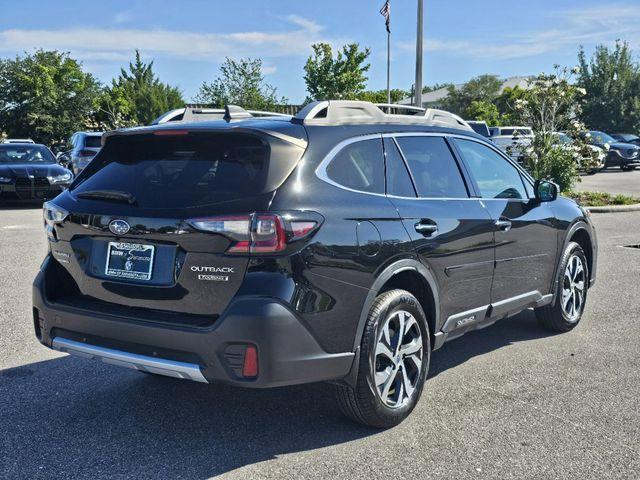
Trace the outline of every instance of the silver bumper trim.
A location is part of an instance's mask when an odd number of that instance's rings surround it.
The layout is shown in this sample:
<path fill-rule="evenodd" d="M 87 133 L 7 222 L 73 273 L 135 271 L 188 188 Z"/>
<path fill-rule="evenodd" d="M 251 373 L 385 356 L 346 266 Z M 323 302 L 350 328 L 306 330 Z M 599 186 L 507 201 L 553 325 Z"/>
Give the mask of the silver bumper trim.
<path fill-rule="evenodd" d="M 52 348 L 59 351 L 86 358 L 93 359 L 98 359 L 105 363 L 176 378 L 192 380 L 203 383 L 209 383 L 203 375 L 199 366 L 195 364 L 163 359 L 125 352 L 117 350 L 96 346 L 58 337 L 55 337 L 52 342 Z"/>

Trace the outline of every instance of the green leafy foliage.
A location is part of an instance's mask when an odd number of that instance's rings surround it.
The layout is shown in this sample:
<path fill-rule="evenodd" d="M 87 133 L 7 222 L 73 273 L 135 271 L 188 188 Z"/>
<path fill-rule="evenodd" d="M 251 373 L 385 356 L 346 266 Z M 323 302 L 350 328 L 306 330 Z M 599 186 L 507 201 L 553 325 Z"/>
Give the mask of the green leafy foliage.
<path fill-rule="evenodd" d="M 89 116 L 100 90 L 98 81 L 90 74 L 83 71 L 80 63 L 64 52 L 39 50 L 34 53 L 16 57 L 14 60 L 0 60 L 0 122 L 1 128 L 7 136 L 32 138 L 37 142 L 48 144 L 59 143 L 68 137 L 71 132 L 83 129 L 85 120 Z"/>
<path fill-rule="evenodd" d="M 306 101 L 334 99 L 359 99 L 365 90 L 367 79 L 366 72 L 370 69 L 370 64 L 365 63 L 370 54 L 370 49 L 360 50 L 358 43 L 346 44 L 334 57 L 332 47 L 325 43 L 319 43 L 312 46 L 314 53 L 308 59 L 304 67 L 305 74 L 304 78 L 309 96 Z"/>
<path fill-rule="evenodd" d="M 578 86 L 584 89 L 586 95 L 581 99 L 582 115 L 582 120 L 593 129 L 602 130 L 610 132 L 640 132 L 640 65 L 633 60 L 633 54 L 627 43 L 617 42 L 613 49 L 602 45 L 597 47 L 592 57 L 588 60 L 583 49 L 579 51 Z"/>
<path fill-rule="evenodd" d="M 384 90 L 370 91 L 365 91 L 358 95 L 356 99 L 367 101 L 374 103 L 387 103 L 387 92 L 385 88 Z M 391 89 L 390 92 L 391 99 L 391 103 L 396 103 L 400 100 L 407 97 L 411 94 L 405 90 L 397 89 Z"/>
<path fill-rule="evenodd" d="M 575 200 L 580 204 L 584 206 L 597 206 L 620 205 L 627 205 L 640 204 L 640 198 L 628 196 L 620 194 L 613 194 L 602 192 L 580 192 L 570 191 L 565 193 L 565 195 Z"/>
<path fill-rule="evenodd" d="M 161 82 L 153 70 L 153 61 L 146 63 L 142 61 L 139 51 L 135 50 L 135 61 L 129 63 L 128 70 L 122 69 L 120 75 L 112 81 L 111 85 L 106 87 L 98 99 L 94 123 L 96 128 L 109 129 L 135 125 L 145 125 L 151 123 L 155 118 L 169 110 L 183 107 L 185 102 L 179 89 Z"/>
<path fill-rule="evenodd" d="M 485 100 L 473 100 L 463 113 L 464 119 L 470 120 L 485 121 L 487 124 L 492 126 L 500 124 L 500 114 L 495 104 Z"/>
<path fill-rule="evenodd" d="M 453 113 L 464 116 L 466 111 L 470 108 L 473 102 L 480 102 L 491 103 L 498 97 L 502 84 L 502 80 L 497 76 L 488 74 L 475 77 L 458 89 L 454 86 L 448 86 L 449 96 L 443 101 L 443 108 Z"/>
<path fill-rule="evenodd" d="M 231 104 L 240 106 L 246 109 L 265 110 L 273 110 L 278 105 L 286 104 L 288 100 L 283 97 L 278 97 L 276 88 L 266 83 L 262 71 L 262 61 L 258 59 L 245 59 L 235 60 L 227 58 L 220 68 L 220 75 L 210 83 L 203 83 L 197 96 L 196 101 L 213 105 L 220 108 Z"/>
<path fill-rule="evenodd" d="M 525 96 L 515 101 L 514 109 L 524 124 L 532 128 L 534 135 L 532 142 L 523 152 L 524 165 L 535 178 L 554 180 L 560 187 L 561 191 L 570 190 L 578 180 L 578 168 L 591 169 L 597 164 L 597 154 L 590 150 L 580 135 L 586 128 L 575 119 L 578 100 L 584 92 L 571 83 L 572 71 L 556 66 L 556 74 L 541 74 L 531 81 L 530 88 Z M 572 144 L 563 144 L 556 133 L 563 130 L 567 131 L 573 140 Z"/>

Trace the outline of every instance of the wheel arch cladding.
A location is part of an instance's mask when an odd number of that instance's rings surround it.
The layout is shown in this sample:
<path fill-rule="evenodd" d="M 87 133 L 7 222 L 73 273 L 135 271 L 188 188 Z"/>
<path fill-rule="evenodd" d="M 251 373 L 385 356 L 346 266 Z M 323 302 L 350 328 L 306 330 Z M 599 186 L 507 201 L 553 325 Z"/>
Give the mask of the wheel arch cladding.
<path fill-rule="evenodd" d="M 437 285 L 431 272 L 422 264 L 416 260 L 407 259 L 399 261 L 386 268 L 377 278 L 370 290 L 362 310 L 354 344 L 354 350 L 359 347 L 368 313 L 376 297 L 382 293 L 394 289 L 403 289 L 414 295 L 419 302 L 426 315 L 431 341 L 433 348 L 434 335 L 438 328 L 439 316 L 439 301 Z"/>
<path fill-rule="evenodd" d="M 587 230 L 583 226 L 579 226 L 570 234 L 568 241 L 578 243 L 582 249 L 584 253 L 587 260 L 587 264 L 589 275 L 590 277 L 592 271 L 593 265 L 593 247 L 591 238 Z M 590 278 L 588 279 L 590 283 Z"/>

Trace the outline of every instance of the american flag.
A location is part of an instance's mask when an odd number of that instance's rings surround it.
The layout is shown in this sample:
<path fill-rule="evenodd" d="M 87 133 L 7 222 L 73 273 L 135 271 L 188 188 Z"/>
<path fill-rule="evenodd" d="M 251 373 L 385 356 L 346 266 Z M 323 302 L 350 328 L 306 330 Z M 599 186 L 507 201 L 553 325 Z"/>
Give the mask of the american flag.
<path fill-rule="evenodd" d="M 387 0 L 383 6 L 380 10 L 380 14 L 384 16 L 386 20 L 385 23 L 387 32 L 391 34 L 390 27 L 390 17 L 391 11 L 390 4 L 390 0 Z"/>

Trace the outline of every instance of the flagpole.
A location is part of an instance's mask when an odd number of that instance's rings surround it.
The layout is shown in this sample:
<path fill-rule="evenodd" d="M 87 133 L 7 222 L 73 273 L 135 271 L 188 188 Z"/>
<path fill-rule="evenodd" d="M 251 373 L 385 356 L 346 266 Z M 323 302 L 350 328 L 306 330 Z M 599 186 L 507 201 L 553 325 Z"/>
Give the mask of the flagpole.
<path fill-rule="evenodd" d="M 390 40 L 391 34 L 389 30 L 388 29 L 387 36 L 387 103 L 389 104 L 391 103 L 390 82 L 390 63 L 391 47 Z"/>
<path fill-rule="evenodd" d="M 415 83 L 415 105 L 422 108 L 422 75 L 423 65 L 422 61 L 423 53 L 423 0 L 418 0 L 417 15 L 417 28 L 416 51 L 416 60 Z"/>

